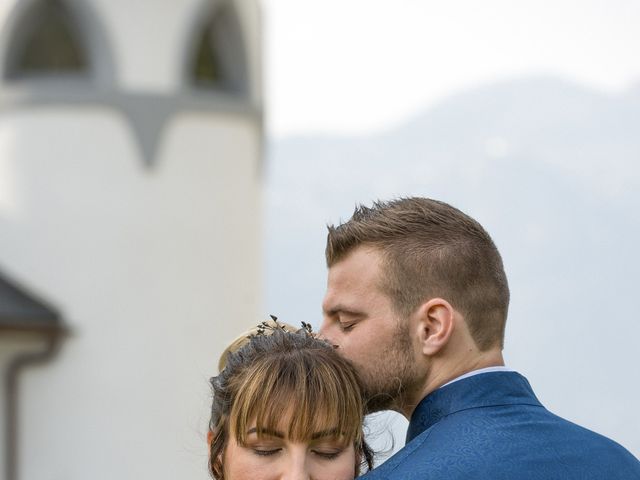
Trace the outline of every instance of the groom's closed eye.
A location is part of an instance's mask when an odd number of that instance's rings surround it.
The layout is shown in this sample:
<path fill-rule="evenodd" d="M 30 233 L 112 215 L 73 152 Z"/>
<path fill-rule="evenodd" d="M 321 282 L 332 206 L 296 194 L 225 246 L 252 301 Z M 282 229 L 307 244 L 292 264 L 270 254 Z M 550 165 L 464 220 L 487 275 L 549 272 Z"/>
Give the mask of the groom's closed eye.
<path fill-rule="evenodd" d="M 365 318 L 364 314 L 360 312 L 355 312 L 342 310 L 338 313 L 337 317 L 337 321 L 342 331 L 348 331 L 352 329 L 361 321 Z"/>
<path fill-rule="evenodd" d="M 352 330 L 358 322 L 359 321 L 355 320 L 340 319 L 339 321 L 339 325 L 341 330 L 346 332 Z"/>

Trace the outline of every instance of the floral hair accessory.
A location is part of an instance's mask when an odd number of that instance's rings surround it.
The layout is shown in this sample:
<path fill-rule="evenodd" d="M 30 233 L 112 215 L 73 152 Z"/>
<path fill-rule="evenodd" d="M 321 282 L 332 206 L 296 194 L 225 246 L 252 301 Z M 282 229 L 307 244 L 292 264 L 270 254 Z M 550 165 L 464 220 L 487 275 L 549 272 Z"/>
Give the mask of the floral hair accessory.
<path fill-rule="evenodd" d="M 257 336 L 269 336 L 278 331 L 293 333 L 304 332 L 306 335 L 315 337 L 316 335 L 313 331 L 312 327 L 309 323 L 301 322 L 302 328 L 295 327 L 292 325 L 278 321 L 276 316 L 270 314 L 270 319 L 262 322 L 238 337 L 226 348 L 220 357 L 218 364 L 218 371 L 221 372 L 226 365 L 228 355 L 235 352 L 251 341 L 251 339 Z"/>

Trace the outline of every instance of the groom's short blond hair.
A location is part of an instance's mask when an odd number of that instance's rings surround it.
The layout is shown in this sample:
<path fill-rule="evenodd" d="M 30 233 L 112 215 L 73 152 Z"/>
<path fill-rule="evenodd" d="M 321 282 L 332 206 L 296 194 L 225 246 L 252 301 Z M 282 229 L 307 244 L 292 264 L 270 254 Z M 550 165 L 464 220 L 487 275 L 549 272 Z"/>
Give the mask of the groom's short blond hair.
<path fill-rule="evenodd" d="M 383 202 L 375 202 L 372 207 L 358 205 L 349 220 L 337 226 L 328 226 L 326 257 L 328 267 L 336 264 L 356 248 L 362 246 L 373 247 L 381 253 L 383 258 L 382 289 L 390 298 L 395 308 L 401 315 L 407 316 L 428 299 L 439 297 L 446 300 L 463 315 L 477 346 L 483 350 L 503 345 L 509 298 L 509 288 L 501 257 L 491 237 L 477 221 L 446 203 L 427 198 L 413 197 Z"/>

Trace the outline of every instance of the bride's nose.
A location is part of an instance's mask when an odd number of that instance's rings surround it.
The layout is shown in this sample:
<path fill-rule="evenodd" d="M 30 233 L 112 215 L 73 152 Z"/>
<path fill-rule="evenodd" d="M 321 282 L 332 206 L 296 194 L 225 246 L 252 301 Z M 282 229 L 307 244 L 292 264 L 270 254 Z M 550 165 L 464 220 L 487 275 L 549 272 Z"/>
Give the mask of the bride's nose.
<path fill-rule="evenodd" d="M 283 474 L 280 480 L 314 480 L 311 476 L 306 456 L 306 451 L 301 449 L 293 451 L 288 455 Z"/>

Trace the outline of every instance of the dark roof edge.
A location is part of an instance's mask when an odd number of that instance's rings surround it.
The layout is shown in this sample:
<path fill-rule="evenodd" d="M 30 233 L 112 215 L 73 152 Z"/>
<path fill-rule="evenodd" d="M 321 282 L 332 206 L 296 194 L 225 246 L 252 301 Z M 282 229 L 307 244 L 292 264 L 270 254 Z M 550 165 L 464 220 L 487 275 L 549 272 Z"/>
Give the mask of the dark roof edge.
<path fill-rule="evenodd" d="M 32 293 L 30 289 L 11 279 L 0 270 L 0 329 L 37 330 L 45 329 L 58 330 L 62 328 L 61 316 L 56 308 Z"/>

